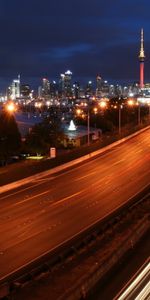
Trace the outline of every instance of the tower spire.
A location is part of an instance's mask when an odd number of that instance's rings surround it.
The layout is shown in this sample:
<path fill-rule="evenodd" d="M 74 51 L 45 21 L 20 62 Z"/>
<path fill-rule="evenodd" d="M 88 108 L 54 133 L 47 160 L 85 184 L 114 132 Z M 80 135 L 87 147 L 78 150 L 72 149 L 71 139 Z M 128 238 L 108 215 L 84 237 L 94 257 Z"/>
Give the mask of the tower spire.
<path fill-rule="evenodd" d="M 140 88 L 143 88 L 144 86 L 144 62 L 145 58 L 144 49 L 144 32 L 142 27 L 141 32 L 140 48 L 139 58 L 140 64 Z"/>
<path fill-rule="evenodd" d="M 144 50 L 144 32 L 142 27 L 141 32 L 141 38 L 140 51 L 139 57 L 140 61 L 142 60 L 143 62 L 145 57 Z"/>

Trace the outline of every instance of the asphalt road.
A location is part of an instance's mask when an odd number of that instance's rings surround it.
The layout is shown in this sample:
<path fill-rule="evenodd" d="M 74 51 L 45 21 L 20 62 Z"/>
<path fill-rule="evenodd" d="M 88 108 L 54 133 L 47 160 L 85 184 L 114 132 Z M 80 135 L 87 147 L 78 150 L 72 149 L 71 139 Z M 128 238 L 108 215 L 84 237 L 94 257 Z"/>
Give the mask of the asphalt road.
<path fill-rule="evenodd" d="M 94 222 L 102 218 L 121 205 L 150 183 L 150 129 L 95 159 L 72 169 L 59 174 L 44 177 L 37 181 L 30 182 L 26 185 L 19 188 L 0 195 L 0 278 L 15 270 L 40 255 L 62 243 Z"/>

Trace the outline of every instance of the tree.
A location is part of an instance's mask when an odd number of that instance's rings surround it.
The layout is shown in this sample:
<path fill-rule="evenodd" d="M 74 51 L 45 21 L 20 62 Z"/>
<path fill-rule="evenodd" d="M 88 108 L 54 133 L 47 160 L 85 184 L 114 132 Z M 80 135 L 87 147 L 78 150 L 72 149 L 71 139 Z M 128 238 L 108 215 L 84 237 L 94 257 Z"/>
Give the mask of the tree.
<path fill-rule="evenodd" d="M 18 154 L 21 144 L 21 136 L 18 129 L 17 124 L 13 115 L 3 110 L 0 114 L 0 160 L 4 162 L 5 163 L 7 163 L 7 161 L 10 156 Z"/>
<path fill-rule="evenodd" d="M 26 136 L 26 140 L 24 145 L 24 149 L 32 154 L 47 154 L 49 151 L 50 147 L 58 147 L 59 139 L 62 134 L 62 132 L 60 128 L 60 123 L 58 119 L 59 118 L 55 118 L 49 117 L 51 118 L 45 118 L 40 124 L 36 124 L 32 129 L 30 133 Z"/>

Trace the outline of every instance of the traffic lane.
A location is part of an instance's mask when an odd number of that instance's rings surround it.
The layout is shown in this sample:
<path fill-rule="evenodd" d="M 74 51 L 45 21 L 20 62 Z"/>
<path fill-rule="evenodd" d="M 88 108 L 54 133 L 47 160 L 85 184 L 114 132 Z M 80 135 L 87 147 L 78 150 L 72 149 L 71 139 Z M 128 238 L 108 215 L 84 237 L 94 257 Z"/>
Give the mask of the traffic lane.
<path fill-rule="evenodd" d="M 31 197 L 28 202 L 23 203 L 23 207 L 22 208 L 22 203 L 15 205 L 14 206 L 9 212 L 9 214 L 5 214 L 1 212 L 1 220 L 2 226 L 0 226 L 1 232 L 0 230 L 1 233 L 12 230 L 13 220 L 17 225 L 18 220 L 17 218 L 21 219 L 21 223 L 30 223 L 30 220 L 29 215 L 31 211 L 32 218 L 33 218 L 35 214 L 39 215 L 39 209 L 45 209 L 48 205 L 50 209 L 53 204 L 52 203 L 52 202 L 47 201 L 47 199 L 43 200 L 42 198 L 40 202 L 33 202 L 33 198 Z M 133 175 L 131 172 L 131 165 L 129 170 L 129 168 L 124 170 L 123 170 L 122 174 L 121 174 L 119 165 L 117 168 L 119 168 L 118 173 L 116 172 L 115 176 L 108 177 L 101 179 L 99 179 L 95 178 L 92 184 L 87 182 L 86 186 L 89 185 L 92 192 L 95 193 L 97 185 L 100 187 L 100 192 L 107 188 L 108 190 L 108 184 L 110 184 L 111 190 L 114 186 L 114 189 L 118 189 L 119 187 L 123 188 L 124 182 L 120 181 L 125 175 L 125 170 L 126 170 L 127 176 L 129 180 L 129 181 L 134 180 L 140 178 L 141 169 L 137 170 L 137 168 L 138 164 L 136 162 L 136 170 L 135 168 Z M 80 183 L 78 186 L 79 190 L 77 191 L 73 189 L 71 190 L 70 194 L 65 197 L 62 197 L 62 189 L 57 196 L 58 206 L 61 201 L 68 201 L 69 199 L 73 199 L 75 195 L 79 196 L 82 192 L 86 192 L 87 188 L 82 189 L 80 185 Z M 149 173 L 145 176 L 149 179 Z M 129 171 L 130 173 L 130 178 L 128 175 Z M 148 165 L 146 163 L 146 168 L 147 168 Z M 77 186 L 73 186 L 74 189 Z M 27 207 L 24 205 L 28 204 Z M 149 167 L 147 171 L 149 172 Z M 146 172 L 146 169 L 145 170 L 144 172 Z M 78 205 L 78 203 L 75 204 Z M 133 169 L 133 164 L 132 167 Z M 132 174 L 132 179 L 131 177 Z M 39 198 L 41 197 L 36 197 Z"/>
<path fill-rule="evenodd" d="M 134 163 L 131 161 L 122 160 L 111 163 L 111 159 L 107 161 L 108 168 L 106 168 L 106 164 L 101 164 L 97 163 L 97 168 L 92 169 L 91 173 L 88 172 L 84 174 L 82 168 L 78 169 L 75 178 L 71 178 L 70 172 L 66 172 L 63 177 L 64 180 L 62 182 L 62 176 L 56 179 L 49 185 L 44 184 L 46 190 L 44 190 L 44 187 L 40 185 L 38 191 L 32 194 L 32 189 L 29 195 L 20 195 L 20 201 L 15 202 L 16 195 L 14 195 L 14 200 L 12 205 L 12 199 L 8 204 L 7 196 L 3 197 L 3 203 L 1 202 L 0 210 L 3 221 L 6 219 L 6 222 L 12 219 L 11 214 L 15 220 L 17 214 L 20 215 L 23 210 L 27 208 L 30 210 L 30 207 L 35 206 L 35 211 L 39 209 L 41 205 L 46 206 L 54 202 L 59 201 L 63 198 L 71 197 L 74 194 L 79 193 L 81 189 L 86 189 L 87 185 L 100 184 L 98 185 L 104 186 L 110 182 L 117 181 L 117 184 L 119 184 L 119 180 L 118 175 L 120 178 L 121 170 L 125 171 L 129 173 L 129 177 L 137 176 L 138 172 L 140 172 L 144 162 L 148 167 L 149 163 L 149 154 L 141 158 L 135 159 Z M 135 173 L 134 168 L 137 168 Z M 10 196 L 13 198 L 13 194 Z M 138 171 L 137 166 L 139 169 Z"/>
<path fill-rule="evenodd" d="M 139 171 L 142 172 L 144 175 L 142 176 L 146 176 L 145 175 L 145 173 L 148 179 L 149 179 L 149 173 L 147 172 L 147 174 L 145 172 L 146 172 L 146 171 L 145 169 L 143 173 L 143 168 L 142 169 L 141 171 L 141 165 Z M 68 198 L 66 202 L 66 200 L 64 201 L 65 205 L 68 205 Z M 136 177 L 135 175 L 137 175 L 132 172 L 132 176 L 133 175 Z M 141 177 L 140 180 L 139 184 L 142 182 Z M 120 171 L 120 167 L 118 165 L 118 167 Z M 120 178 L 121 178 L 121 174 L 119 173 L 117 174 L 120 174 Z M 134 170 L 138 171 L 135 169 L 135 168 L 134 166 Z M 83 177 L 82 175 L 82 181 L 83 179 L 84 175 Z M 148 166 L 147 163 L 146 166 Z M 116 178 L 116 176 L 113 177 Z M 95 203 L 97 201 L 96 199 Z M 111 204 L 113 202 L 112 200 Z M 92 202 L 91 205 L 93 205 Z M 87 177 L 86 180 L 87 182 Z M 88 195 L 89 197 L 89 192 Z M 42 222 L 43 224 L 43 219 Z M 124 184 L 123 182 L 122 184 Z M 118 180 L 117 181 L 118 183 Z M 96 182 L 95 183 L 96 185 Z M 112 186 L 111 187 L 112 189 Z M 95 191 L 95 188 L 94 189 Z M 116 191 L 115 192 L 116 194 Z M 93 198 L 93 195 L 92 196 Z M 87 199 L 87 196 L 86 197 Z"/>
<path fill-rule="evenodd" d="M 12 244 L 7 249 L 3 250 L 2 261 L 0 261 L 1 267 L 1 276 L 12 270 L 14 265 L 18 267 L 27 262 L 31 260 L 36 256 L 42 254 L 42 253 L 51 249 L 62 242 L 83 229 L 100 218 L 109 213 L 109 207 L 111 207 L 111 211 L 116 205 L 116 199 L 120 199 L 120 195 L 119 190 L 114 190 L 114 198 L 112 201 L 112 196 L 108 190 L 100 197 L 102 198 L 98 198 L 97 193 L 92 197 L 93 201 L 86 203 L 86 200 L 89 195 L 89 191 L 81 197 L 80 201 L 80 205 L 75 205 L 76 201 L 73 202 L 71 206 L 68 206 L 68 202 L 63 203 L 61 206 L 59 204 L 59 211 L 54 210 L 54 215 L 50 212 L 46 211 L 47 221 L 45 217 L 44 219 L 45 223 L 43 225 L 43 218 L 38 218 L 33 231 L 29 229 L 25 236 L 22 235 L 16 245 Z M 132 184 L 127 182 L 126 188 L 127 188 L 126 194 L 124 192 L 121 198 L 121 203 L 126 200 L 126 195 L 129 197 L 129 189 L 132 188 Z M 53 221 L 53 223 L 49 224 L 49 220 Z M 139 181 L 142 182 L 142 176 Z M 6 267 L 7 262 L 10 264 Z M 22 241 L 22 237 L 26 239 Z"/>
<path fill-rule="evenodd" d="M 53 229 L 49 229 L 49 233 L 48 235 L 48 230 L 47 228 L 46 232 L 42 232 L 42 234 L 38 233 L 37 235 L 32 237 L 25 242 L 27 243 L 20 242 L 17 246 L 17 252 L 15 246 L 11 247 L 11 252 L 6 250 L 4 253 L 3 259 L 1 265 L 1 276 L 2 276 L 15 269 L 30 261 L 35 257 L 43 253 L 47 250 L 52 249 L 53 245 L 57 244 L 58 245 L 57 241 L 58 233 L 60 238 L 58 242 L 64 241 L 64 232 L 68 232 L 68 237 L 72 236 L 72 230 L 69 236 L 70 228 L 70 227 L 74 225 L 75 224 L 70 223 L 69 226 L 65 227 L 61 225 L 62 226 L 56 227 L 54 225 Z M 77 214 L 77 215 L 76 221 L 78 225 L 81 221 L 84 227 L 84 223 L 83 216 L 81 219 L 80 214 Z M 74 218 L 74 213 L 73 215 L 69 216 L 69 220 L 73 220 Z"/>
<path fill-rule="evenodd" d="M 124 164 L 125 168 L 127 164 L 132 163 L 132 161 L 137 160 L 137 161 L 145 155 L 149 154 L 150 146 L 149 148 L 144 145 L 142 149 L 136 148 L 135 145 L 132 149 L 129 145 L 123 144 L 124 147 L 115 148 L 113 152 L 114 155 L 110 157 L 110 153 L 106 153 L 105 155 L 83 165 L 77 167 L 72 170 L 67 171 L 64 173 L 59 175 L 55 175 L 55 177 L 48 176 L 45 178 L 43 178 L 37 182 L 32 183 L 27 187 L 23 187 L 17 192 L 10 192 L 6 196 L 0 195 L 1 200 L 5 199 L 5 208 L 7 205 L 7 200 L 11 199 L 11 203 L 19 201 L 23 201 L 31 195 L 36 195 L 38 189 L 40 189 L 41 193 L 45 191 L 45 189 L 56 184 L 58 185 L 59 177 L 63 186 L 67 185 L 68 189 L 68 177 L 65 181 L 65 176 L 69 175 L 69 181 L 78 180 L 78 174 L 82 174 L 79 176 L 82 177 L 83 172 L 83 178 L 94 175 L 100 171 L 102 171 L 105 176 L 114 162 L 114 164 Z M 3 205 L 3 201 L 0 201 L 0 209 Z M 144 139 L 142 141 L 144 144 Z M 62 178 L 64 179 L 62 182 Z M 133 144 L 133 142 L 130 143 Z M 140 145 L 141 147 L 141 142 Z"/>
<path fill-rule="evenodd" d="M 150 143 L 149 134 L 150 130 L 147 131 L 133 138 L 127 142 L 120 145 L 112 149 L 111 148 L 111 152 L 107 152 L 103 154 L 100 158 L 105 159 L 104 158 L 111 154 L 114 153 L 114 158 L 115 156 L 115 152 L 119 149 L 121 150 L 123 147 L 125 151 L 125 147 L 128 148 L 129 148 L 129 156 L 131 152 L 132 154 L 132 147 L 135 153 L 137 147 L 140 147 L 143 152 L 144 150 L 144 154 L 147 149 L 149 152 L 150 147 Z M 6 193 L 9 195 L 9 192 Z M 52 175 L 49 176 L 52 177 Z M 89 164 L 88 162 L 87 164 Z M 20 189 L 19 187 L 18 189 Z M 112 158 L 113 160 L 113 157 Z M 86 167 L 87 169 L 87 166 Z"/>
<path fill-rule="evenodd" d="M 87 190 L 87 185 L 90 186 L 90 192 L 92 191 L 94 195 L 97 186 L 100 187 L 100 192 L 107 188 L 108 189 L 110 184 L 111 189 L 113 188 L 118 189 L 122 188 L 124 184 L 123 177 L 127 176 L 128 181 L 135 180 L 137 181 L 141 172 L 140 162 L 134 166 L 132 163 L 132 168 L 124 169 L 121 173 L 120 169 L 120 165 L 115 165 L 117 166 L 116 173 L 110 174 L 109 177 L 100 178 L 94 177 L 92 183 L 87 181 L 85 186 L 80 185 L 83 178 L 79 180 L 78 185 L 72 187 L 69 191 L 69 195 L 65 194 L 66 190 L 63 190 L 64 194 L 62 194 L 62 190 L 57 191 L 57 187 L 54 192 L 53 201 L 51 201 L 50 197 L 47 192 L 45 200 L 41 198 L 40 194 L 33 198 L 26 199 L 23 203 L 21 202 L 13 205 L 9 211 L 5 209 L 1 210 L 0 233 L 6 232 L 6 230 L 12 230 L 12 225 L 18 222 L 18 218 L 21 219 L 21 223 L 30 222 L 29 215 L 31 213 L 33 218 L 34 216 L 39 214 L 39 210 L 44 209 L 48 206 L 50 209 L 53 204 L 58 202 L 58 206 L 61 201 L 69 201 L 69 199 L 73 199 L 75 195 L 79 196 Z M 147 169 L 148 165 L 146 163 L 146 168 L 143 173 L 149 172 L 149 168 Z M 127 175 L 130 171 L 130 177 Z M 147 174 L 146 177 L 149 178 L 149 174 Z M 28 211 L 28 216 L 26 212 L 26 211 Z M 39 200 L 37 203 L 37 198 Z M 133 167 L 134 173 L 132 170 Z M 137 166 L 139 167 L 137 170 Z M 78 188 L 78 190 L 75 189 Z M 43 192 L 42 195 L 43 198 Z M 78 205 L 78 203 L 75 204 Z"/>

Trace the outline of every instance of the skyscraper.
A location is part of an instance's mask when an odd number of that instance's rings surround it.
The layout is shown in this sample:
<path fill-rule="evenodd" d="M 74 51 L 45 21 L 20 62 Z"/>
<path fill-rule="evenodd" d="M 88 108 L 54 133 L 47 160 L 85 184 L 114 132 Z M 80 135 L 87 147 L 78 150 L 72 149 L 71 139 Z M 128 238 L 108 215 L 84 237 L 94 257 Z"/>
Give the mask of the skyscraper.
<path fill-rule="evenodd" d="M 42 88 L 43 96 L 46 96 L 50 94 L 50 83 L 48 79 L 47 78 L 43 78 L 42 81 Z"/>
<path fill-rule="evenodd" d="M 13 100 L 15 100 L 20 97 L 20 75 L 18 75 L 18 79 L 14 79 L 10 87 L 9 86 L 9 90 L 10 98 Z"/>
<path fill-rule="evenodd" d="M 64 72 L 66 73 L 64 74 L 59 75 L 61 76 L 59 83 L 59 85 L 60 93 L 64 96 L 68 97 L 72 96 L 72 85 L 71 81 L 72 77 L 72 72 L 68 70 L 69 71 Z"/>

